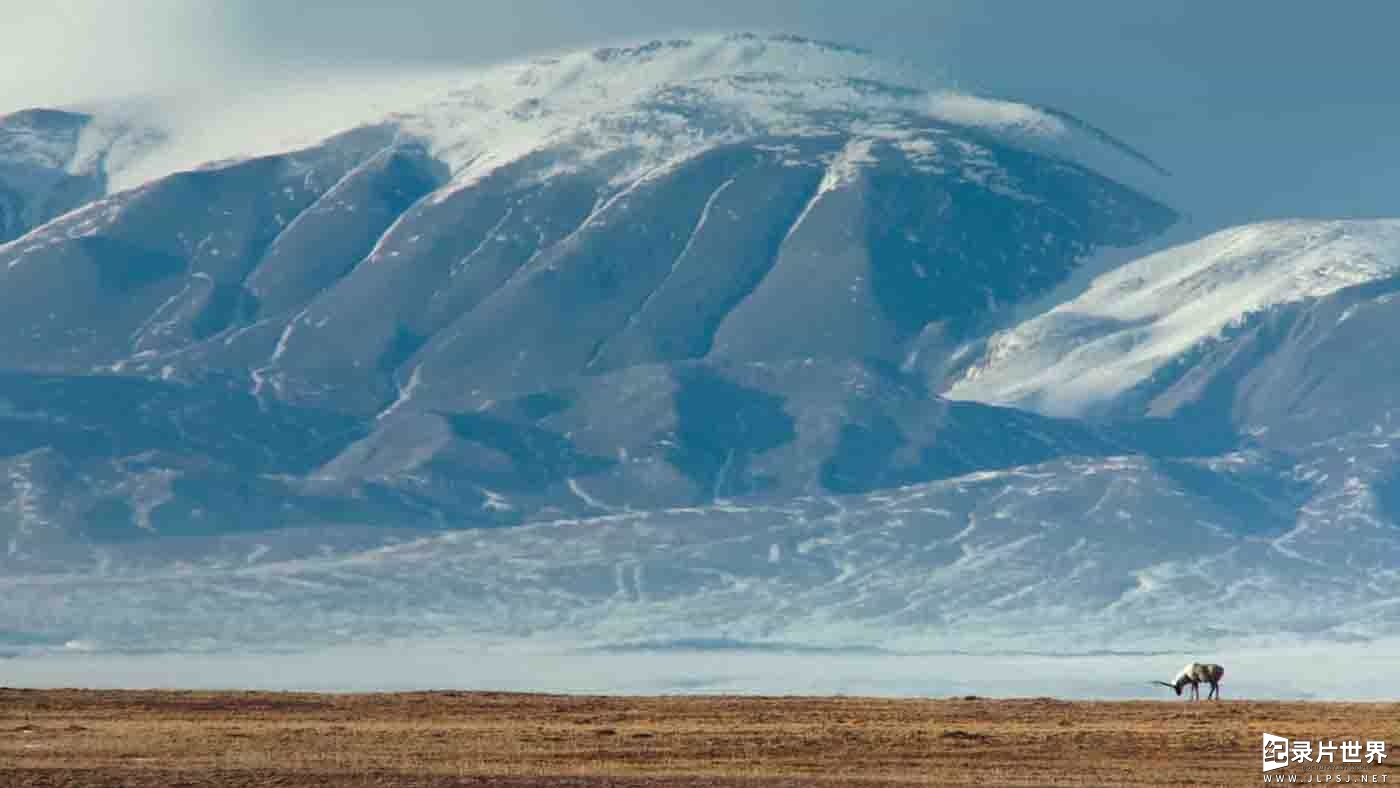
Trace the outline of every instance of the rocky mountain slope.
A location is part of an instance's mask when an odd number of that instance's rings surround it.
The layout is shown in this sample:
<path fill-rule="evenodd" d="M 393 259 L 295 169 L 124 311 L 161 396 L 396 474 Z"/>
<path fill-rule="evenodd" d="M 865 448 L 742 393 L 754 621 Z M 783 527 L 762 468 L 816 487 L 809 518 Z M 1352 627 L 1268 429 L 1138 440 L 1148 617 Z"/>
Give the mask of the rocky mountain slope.
<path fill-rule="evenodd" d="M 1140 243 L 1175 219 L 1160 201 L 1086 166 L 1099 160 L 1150 181 L 1160 176 L 1140 155 L 1063 114 L 918 85 L 859 51 L 799 39 L 732 36 L 581 53 L 472 74 L 431 102 L 365 123 L 307 147 L 223 160 L 140 182 L 47 220 L 46 193 L 25 181 L 27 233 L 0 248 L 0 365 L 7 374 L 5 418 L 18 424 L 7 459 L 19 532 L 12 556 L 46 527 L 68 535 L 163 534 L 370 521 L 425 527 L 466 526 L 593 512 L 608 506 L 686 505 L 739 495 L 864 490 L 1056 455 L 1098 439 L 1021 414 L 948 405 L 924 388 L 918 370 L 937 367 L 950 348 L 1010 305 L 1051 288 L 1097 247 Z M 93 189 L 126 181 L 182 143 L 179 130 L 136 132 L 96 116 L 29 113 L 7 119 L 9 161 L 86 174 Z M 126 420 L 138 399 L 142 427 Z"/>

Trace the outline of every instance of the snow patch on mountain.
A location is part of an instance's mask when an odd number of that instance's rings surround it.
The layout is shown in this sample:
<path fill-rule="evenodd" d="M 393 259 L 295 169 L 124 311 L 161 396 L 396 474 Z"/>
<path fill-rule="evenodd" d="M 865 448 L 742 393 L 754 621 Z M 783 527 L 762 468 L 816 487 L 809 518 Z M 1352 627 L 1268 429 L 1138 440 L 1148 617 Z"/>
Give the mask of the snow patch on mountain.
<path fill-rule="evenodd" d="M 1099 276 L 1081 296 L 989 339 L 984 355 L 946 393 L 952 398 L 1026 407 L 1054 416 L 1078 416 L 1132 389 L 1177 358 L 1262 310 L 1332 293 L 1347 287 L 1400 274 L 1400 220 L 1368 221 L 1295 221 L 1271 222 L 1230 229 L 1149 256 Z"/>

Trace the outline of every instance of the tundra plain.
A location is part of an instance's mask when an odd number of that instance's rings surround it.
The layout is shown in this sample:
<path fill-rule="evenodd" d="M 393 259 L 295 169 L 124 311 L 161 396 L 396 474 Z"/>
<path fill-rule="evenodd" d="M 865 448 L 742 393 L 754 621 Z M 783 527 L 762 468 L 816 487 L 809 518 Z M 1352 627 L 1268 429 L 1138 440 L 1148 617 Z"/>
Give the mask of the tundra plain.
<path fill-rule="evenodd" d="M 0 785 L 95 788 L 149 786 L 457 786 L 650 787 L 962 785 L 1237 785 L 1261 783 L 1261 733 L 1313 740 L 1382 739 L 1400 761 L 1400 703 L 1068 701 L 1051 698 L 878 699 L 853 697 L 582 696 L 457 692 L 361 694 L 0 689 Z M 1400 783 L 1397 764 L 1387 760 L 1350 773 L 1353 784 L 1364 774 Z"/>

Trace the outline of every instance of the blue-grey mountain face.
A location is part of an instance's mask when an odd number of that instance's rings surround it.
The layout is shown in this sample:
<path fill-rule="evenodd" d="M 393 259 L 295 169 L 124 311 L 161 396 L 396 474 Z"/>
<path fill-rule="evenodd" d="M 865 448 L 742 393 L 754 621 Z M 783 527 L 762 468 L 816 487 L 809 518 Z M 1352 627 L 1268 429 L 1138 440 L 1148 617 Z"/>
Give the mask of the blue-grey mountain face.
<path fill-rule="evenodd" d="M 898 369 L 932 327 L 949 342 L 972 335 L 1000 309 L 1053 288 L 1094 248 L 1142 242 L 1172 222 L 1173 212 L 1148 196 L 996 126 L 1009 110 L 1052 125 L 1057 118 L 1015 104 L 928 111 L 929 93 L 844 74 L 856 53 L 803 41 L 738 38 L 609 52 L 530 65 L 508 83 L 546 86 L 508 99 L 498 111 L 518 129 L 465 156 L 433 123 L 454 104 L 342 133 L 308 148 L 206 165 L 93 200 L 57 218 L 26 207 L 30 232 L 0 248 L 0 363 L 6 372 L 6 418 L 27 425 L 8 440 L 15 484 L 50 503 L 26 505 L 13 556 L 45 529 L 90 541 L 368 522 L 417 527 L 469 526 L 743 497 L 858 492 L 1108 447 L 1093 433 L 1015 413 L 947 404 Z M 10 158 L 29 162 L 45 149 L 55 179 L 84 146 L 110 150 L 119 134 L 82 142 L 90 116 L 29 113 L 5 121 L 28 134 Z M 832 72 L 796 80 L 773 71 L 806 58 Z M 502 78 L 459 91 L 476 111 Z M 59 495 L 37 477 L 89 480 Z M 93 153 L 92 181 L 103 183 L 106 158 Z M 592 91 L 619 90 L 619 97 L 595 106 Z M 721 64 L 691 75 L 686 58 Z M 515 133 L 540 138 L 521 151 Z"/>
<path fill-rule="evenodd" d="M 326 625 L 297 614 L 308 636 L 417 627 L 389 613 L 423 607 L 450 630 L 559 627 L 587 637 L 698 632 L 736 620 L 732 636 L 818 639 L 888 627 L 931 638 L 980 611 L 1006 626 L 1064 618 L 1170 620 L 1183 588 L 1223 594 L 1197 556 L 1255 570 L 1271 549 L 1296 562 L 1298 543 L 1324 538 L 1298 518 L 1334 516 L 1324 496 L 1352 490 L 1322 444 L 1360 459 L 1379 523 L 1400 500 L 1385 449 L 1362 438 L 1389 417 L 1388 395 L 1353 390 L 1370 367 L 1332 349 L 1383 334 L 1389 289 L 1379 283 L 1267 305 L 1215 343 L 1172 343 L 1151 376 L 1114 330 L 1153 323 L 1143 316 L 1041 317 L 986 338 L 1010 308 L 1051 291 L 1098 249 L 1143 243 L 1176 220 L 1131 174 L 1157 174 L 1141 155 L 1061 113 L 912 86 L 880 72 L 866 54 L 797 39 L 742 36 L 595 52 L 512 66 L 463 82 L 434 105 L 367 122 L 297 150 L 251 150 L 119 188 L 179 134 L 119 127 L 88 115 L 35 111 L 0 120 L 0 358 L 0 562 L 7 575 L 0 628 L 54 638 L 136 642 L 124 623 L 95 615 L 111 579 L 148 638 L 212 638 L 192 614 L 154 613 L 167 592 L 211 611 L 252 583 L 274 602 L 225 623 L 229 637 L 283 638 L 266 626 L 287 589 L 348 585 L 305 603 L 330 612 Z M 45 572 L 75 602 L 42 622 L 31 617 Z M 1101 369 L 1050 340 L 1103 334 Z M 349 568 L 386 557 L 418 580 L 396 584 Z M 735 611 L 786 596 L 803 601 L 780 616 Z M 170 577 L 178 570 L 209 582 L 198 591 Z M 385 544 L 445 531 L 399 552 Z M 1373 537 L 1373 556 L 1393 549 L 1387 533 Z M 1084 395 L 1096 372 L 1118 377 Z M 1159 335 L 1181 335 L 1167 314 Z"/>

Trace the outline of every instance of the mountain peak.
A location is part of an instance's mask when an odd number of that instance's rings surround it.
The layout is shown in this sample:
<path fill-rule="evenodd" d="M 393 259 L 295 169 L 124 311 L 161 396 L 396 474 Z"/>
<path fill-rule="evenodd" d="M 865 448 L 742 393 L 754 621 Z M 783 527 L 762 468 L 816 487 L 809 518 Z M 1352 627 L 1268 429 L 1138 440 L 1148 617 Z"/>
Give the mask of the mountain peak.
<path fill-rule="evenodd" d="M 648 41 L 594 49 L 590 54 L 597 62 L 644 61 L 663 56 L 698 51 L 709 55 L 718 50 L 729 50 L 744 59 L 756 60 L 766 58 L 839 57 L 876 60 L 876 54 L 870 50 L 839 42 L 825 41 L 787 33 L 735 32 L 674 39 L 653 39 Z"/>
<path fill-rule="evenodd" d="M 908 143 L 930 124 L 961 128 L 1002 143 L 1078 163 L 1165 202 L 1161 168 L 1126 144 L 1057 110 L 954 91 L 930 74 L 884 60 L 861 48 L 793 36 L 740 33 L 648 42 L 569 53 L 494 67 L 458 76 L 435 97 L 393 117 L 406 133 L 425 140 L 461 182 L 470 182 L 519 157 L 566 140 L 587 159 L 627 151 L 636 156 L 634 175 L 716 146 L 774 136 L 813 138 L 853 132 L 872 142 Z"/>
<path fill-rule="evenodd" d="M 91 157 L 101 158 L 107 146 L 122 150 L 104 162 L 112 190 L 126 189 L 205 164 L 289 152 L 355 128 L 391 124 L 426 145 L 459 182 L 470 182 L 509 162 L 566 141 L 586 159 L 625 153 L 636 158 L 636 173 L 725 144 L 771 136 L 820 136 L 853 130 L 873 140 L 907 140 L 910 129 L 931 122 L 968 128 L 1006 143 L 1075 162 L 1169 203 L 1158 169 L 1129 146 L 1056 110 L 955 91 L 931 74 L 881 58 L 862 48 L 790 35 L 746 32 L 649 41 L 567 52 L 465 71 L 389 75 L 331 74 L 245 92 L 222 104 L 203 97 L 93 109 Z"/>

